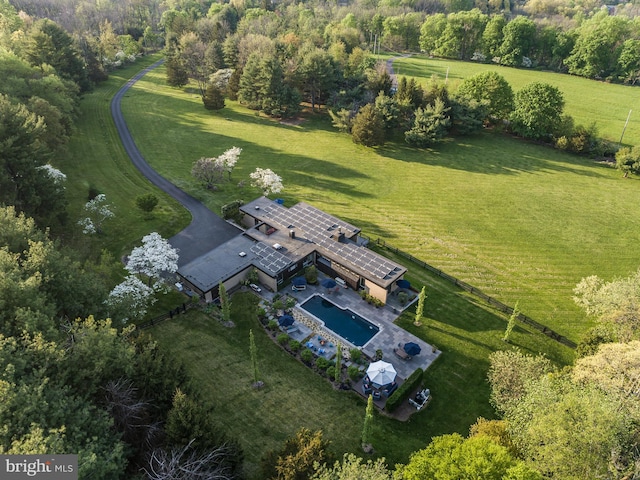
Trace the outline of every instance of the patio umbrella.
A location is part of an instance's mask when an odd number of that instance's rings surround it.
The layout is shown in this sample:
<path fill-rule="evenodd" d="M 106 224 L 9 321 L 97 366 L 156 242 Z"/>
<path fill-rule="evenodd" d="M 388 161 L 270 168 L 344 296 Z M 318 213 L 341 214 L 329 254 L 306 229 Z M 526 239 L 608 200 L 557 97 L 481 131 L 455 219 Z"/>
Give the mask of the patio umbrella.
<path fill-rule="evenodd" d="M 403 346 L 405 352 L 409 355 L 413 356 L 418 355 L 421 351 L 421 347 L 417 344 L 413 342 L 407 342 L 409 343 L 405 343 L 404 348 Z"/>
<path fill-rule="evenodd" d="M 367 375 L 375 387 L 380 387 L 392 383 L 396 377 L 396 371 L 392 364 L 382 361 L 378 361 L 370 364 L 367 370 Z"/>
<path fill-rule="evenodd" d="M 396 282 L 396 283 L 399 288 L 407 289 L 410 288 L 411 285 L 409 281 L 404 279 L 401 279 Z"/>
<path fill-rule="evenodd" d="M 299 276 L 301 277 L 295 277 L 292 279 L 292 283 L 293 285 L 298 287 L 299 286 L 307 285 L 307 282 L 305 277 Z"/>
<path fill-rule="evenodd" d="M 286 327 L 291 326 L 294 322 L 294 318 L 290 315 L 283 315 L 279 317 L 278 322 L 280 326 Z"/>
<path fill-rule="evenodd" d="M 333 279 L 329 278 L 322 280 L 321 285 L 326 288 L 330 289 L 336 287 L 337 283 Z"/>

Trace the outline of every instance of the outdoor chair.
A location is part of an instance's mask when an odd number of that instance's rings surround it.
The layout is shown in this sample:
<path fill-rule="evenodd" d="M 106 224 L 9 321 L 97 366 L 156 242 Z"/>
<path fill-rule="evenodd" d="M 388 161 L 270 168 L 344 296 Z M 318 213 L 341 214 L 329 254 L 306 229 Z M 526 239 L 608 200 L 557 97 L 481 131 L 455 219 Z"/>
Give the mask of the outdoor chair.
<path fill-rule="evenodd" d="M 404 350 L 403 348 L 396 348 L 395 350 L 394 348 L 394 353 L 400 358 L 405 361 L 411 360 L 411 355 L 407 354 Z"/>

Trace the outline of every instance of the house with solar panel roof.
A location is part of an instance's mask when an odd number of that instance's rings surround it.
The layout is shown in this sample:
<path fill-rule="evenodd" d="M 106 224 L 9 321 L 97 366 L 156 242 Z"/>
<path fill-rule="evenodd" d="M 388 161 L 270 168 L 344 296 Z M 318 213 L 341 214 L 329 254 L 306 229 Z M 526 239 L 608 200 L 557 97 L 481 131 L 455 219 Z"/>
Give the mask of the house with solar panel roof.
<path fill-rule="evenodd" d="M 398 288 L 396 283 L 407 272 L 406 268 L 368 249 L 365 241 L 360 235 L 360 229 L 306 203 L 302 202 L 288 208 L 265 197 L 261 197 L 239 208 L 245 232 L 178 269 L 181 283 L 200 295 L 209 303 L 218 297 L 218 286 L 222 282 L 228 291 L 239 285 L 247 276 L 252 269 L 256 269 L 261 285 L 273 291 L 277 291 L 287 285 L 307 267 L 313 265 L 340 284 L 356 290 L 362 289 L 386 304 L 388 296 Z"/>

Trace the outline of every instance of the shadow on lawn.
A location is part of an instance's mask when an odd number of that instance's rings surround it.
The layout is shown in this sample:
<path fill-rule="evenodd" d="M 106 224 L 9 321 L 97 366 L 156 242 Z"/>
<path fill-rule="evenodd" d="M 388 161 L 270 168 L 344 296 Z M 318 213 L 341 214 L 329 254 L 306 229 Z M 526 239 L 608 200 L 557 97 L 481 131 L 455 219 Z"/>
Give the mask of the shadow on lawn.
<path fill-rule="evenodd" d="M 417 149 L 397 142 L 380 148 L 376 151 L 382 156 L 408 162 L 415 162 L 474 173 L 492 175 L 519 175 L 525 173 L 548 172 L 563 172 L 592 177 L 609 178 L 598 171 L 603 168 L 611 168 L 583 157 L 555 150 L 547 146 L 533 143 L 504 134 L 485 132 L 478 135 L 462 138 L 448 138 L 434 148 Z"/>
<path fill-rule="evenodd" d="M 156 112 L 149 112 L 147 116 L 165 117 L 163 124 L 168 125 L 179 121 L 181 129 L 187 126 L 193 143 L 203 145 L 201 153 L 192 158 L 185 159 L 173 158 L 176 163 L 181 161 L 184 165 L 184 169 L 175 170 L 175 164 L 169 165 L 171 173 L 162 165 L 158 165 L 150 155 L 145 154 L 146 160 L 164 176 L 177 185 L 182 185 L 185 181 L 190 184 L 192 179 L 186 179 L 182 171 L 188 172 L 192 163 L 201 156 L 212 155 L 204 151 L 212 145 L 216 145 L 216 150 L 220 149 L 219 145 L 239 147 L 243 149 L 245 158 L 250 155 L 254 158 L 270 160 L 268 165 L 260 164 L 258 160 L 253 162 L 255 166 L 267 166 L 282 176 L 284 185 L 308 185 L 327 196 L 337 192 L 353 198 L 360 199 L 371 198 L 371 194 L 357 190 L 348 180 L 368 178 L 365 173 L 338 164 L 301 155 L 293 155 L 281 150 L 273 149 L 260 144 L 212 132 L 211 128 L 191 118 L 163 114 Z M 180 178 L 175 177 L 176 172 L 180 172 Z M 282 128 L 277 124 L 272 128 Z"/>

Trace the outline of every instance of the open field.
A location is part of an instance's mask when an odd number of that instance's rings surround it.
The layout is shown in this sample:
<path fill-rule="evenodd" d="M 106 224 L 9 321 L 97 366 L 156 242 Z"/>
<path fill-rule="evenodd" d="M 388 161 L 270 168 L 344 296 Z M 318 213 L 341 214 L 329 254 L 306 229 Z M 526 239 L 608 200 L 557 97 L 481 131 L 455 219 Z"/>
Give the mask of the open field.
<path fill-rule="evenodd" d="M 291 357 L 267 336 L 255 315 L 256 298 L 251 292 L 233 296 L 232 314 L 236 327 L 228 328 L 203 313 L 194 311 L 152 328 L 151 333 L 163 347 L 172 350 L 184 363 L 205 398 L 213 404 L 217 420 L 231 436 L 238 439 L 245 452 L 247 470 L 251 478 L 258 478 L 259 460 L 264 453 L 281 445 L 284 440 L 303 427 L 322 430 L 336 452 L 360 452 L 359 443 L 366 402 L 355 393 L 335 391 L 328 382 Z M 411 452 L 424 447 L 433 436 L 456 431 L 466 435 L 478 416 L 492 417 L 493 412 L 487 401 L 489 390 L 486 380 L 487 355 L 496 349 L 517 347 L 528 353 L 548 352 L 551 358 L 562 363 L 567 361 L 570 351 L 538 334 L 533 334 L 518 327 L 513 334 L 511 346 L 500 341 L 506 322 L 438 279 L 434 279 L 420 273 L 413 281 L 429 284 L 428 317 L 421 328 L 413 327 L 410 313 L 400 321 L 404 327 L 438 345 L 445 353 L 427 372 L 425 380 L 435 396 L 428 408 L 404 423 L 376 414 L 373 430 L 373 442 L 377 455 L 386 457 L 389 464 L 406 463 Z M 251 389 L 252 371 L 249 353 L 249 329 L 254 331 L 261 375 L 267 386 L 261 390 Z"/>
<path fill-rule="evenodd" d="M 640 200 L 638 179 L 624 179 L 611 167 L 504 136 L 485 134 L 472 138 L 454 139 L 433 149 L 418 150 L 396 143 L 375 150 L 352 144 L 349 136 L 336 132 L 324 116 L 307 116 L 300 125 L 285 125 L 259 116 L 231 101 L 219 114 L 206 111 L 196 95 L 165 87 L 163 67 L 146 76 L 131 92 L 122 107 L 142 153 L 159 172 L 209 205 L 215 211 L 230 199 L 252 199 L 260 193 L 250 186 L 236 187 L 258 166 L 271 168 L 284 178 L 285 190 L 281 196 L 290 204 L 303 200 L 363 228 L 364 233 L 384 240 L 512 305 L 519 300 L 522 312 L 573 340 L 579 340 L 581 333 L 590 325 L 571 300 L 572 289 L 581 278 L 595 273 L 605 278 L 627 275 L 638 267 L 640 214 L 634 207 Z M 191 164 L 201 156 L 214 156 L 235 145 L 244 149 L 231 181 L 223 184 L 217 193 L 204 190 L 190 177 Z"/>
<path fill-rule="evenodd" d="M 587 126 L 595 122 L 600 136 L 614 142 L 619 143 L 630 108 L 633 112 L 623 138 L 623 144 L 632 145 L 640 145 L 640 88 L 636 86 L 627 86 L 596 81 L 574 76 L 551 72 L 511 68 L 493 64 L 485 64 L 427 57 L 423 56 L 399 59 L 394 63 L 395 71 L 400 75 L 415 77 L 423 82 L 435 75 L 442 80 L 448 77 L 449 85 L 455 89 L 462 79 L 483 71 L 494 70 L 505 78 L 515 91 L 534 81 L 541 81 L 555 86 L 563 92 L 566 104 L 565 112 L 573 117 L 577 125 Z"/>

